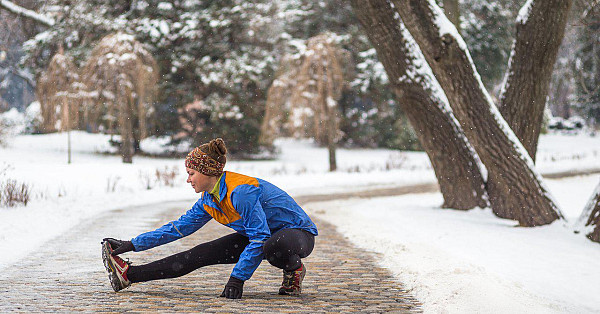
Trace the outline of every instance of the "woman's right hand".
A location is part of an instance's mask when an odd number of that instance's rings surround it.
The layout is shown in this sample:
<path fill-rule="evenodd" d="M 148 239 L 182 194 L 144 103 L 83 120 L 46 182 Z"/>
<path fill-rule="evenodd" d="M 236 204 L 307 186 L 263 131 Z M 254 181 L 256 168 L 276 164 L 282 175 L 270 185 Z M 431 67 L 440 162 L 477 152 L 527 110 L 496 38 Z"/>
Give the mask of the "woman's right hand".
<path fill-rule="evenodd" d="M 134 247 L 131 241 L 124 241 L 112 238 L 104 238 L 103 241 L 108 241 L 113 251 L 110 255 L 117 255 L 134 250 Z"/>

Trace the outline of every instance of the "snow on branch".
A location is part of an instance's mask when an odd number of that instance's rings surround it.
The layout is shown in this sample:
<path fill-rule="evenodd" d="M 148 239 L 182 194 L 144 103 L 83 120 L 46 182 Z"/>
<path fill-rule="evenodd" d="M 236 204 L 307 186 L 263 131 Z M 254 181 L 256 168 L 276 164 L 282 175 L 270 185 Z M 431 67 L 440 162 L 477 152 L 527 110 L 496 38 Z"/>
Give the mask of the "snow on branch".
<path fill-rule="evenodd" d="M 3 8 L 8 11 L 19 16 L 22 16 L 33 20 L 49 27 L 53 26 L 56 23 L 53 19 L 44 15 L 31 10 L 27 9 L 15 4 L 10 1 L 4 0 L 0 0 L 0 8 Z"/>

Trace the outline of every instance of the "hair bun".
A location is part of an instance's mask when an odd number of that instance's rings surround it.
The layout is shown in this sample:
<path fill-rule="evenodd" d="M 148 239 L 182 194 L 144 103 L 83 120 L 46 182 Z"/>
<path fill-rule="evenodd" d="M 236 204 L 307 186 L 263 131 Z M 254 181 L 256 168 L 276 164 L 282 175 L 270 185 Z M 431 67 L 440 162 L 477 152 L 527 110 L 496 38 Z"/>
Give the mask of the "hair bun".
<path fill-rule="evenodd" d="M 218 138 L 210 141 L 209 145 L 210 145 L 212 151 L 213 151 L 219 155 L 226 155 L 227 153 L 227 149 L 224 142 L 222 138 Z"/>
<path fill-rule="evenodd" d="M 223 139 L 219 138 L 210 141 L 210 142 L 203 144 L 199 146 L 200 150 L 206 154 L 211 158 L 221 163 L 226 164 L 226 159 L 227 149 Z"/>

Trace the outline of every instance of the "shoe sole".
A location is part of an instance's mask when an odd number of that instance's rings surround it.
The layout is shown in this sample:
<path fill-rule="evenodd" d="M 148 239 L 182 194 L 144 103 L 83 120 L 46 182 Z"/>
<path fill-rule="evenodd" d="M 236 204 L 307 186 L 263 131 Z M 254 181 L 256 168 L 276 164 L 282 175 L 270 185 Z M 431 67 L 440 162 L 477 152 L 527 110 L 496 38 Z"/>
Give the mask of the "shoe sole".
<path fill-rule="evenodd" d="M 116 269 L 110 258 L 111 249 L 110 244 L 105 240 L 102 244 L 102 253 L 103 263 L 108 273 L 109 280 L 114 291 L 117 292 L 123 289 L 120 283 L 120 281 L 116 272 Z"/>

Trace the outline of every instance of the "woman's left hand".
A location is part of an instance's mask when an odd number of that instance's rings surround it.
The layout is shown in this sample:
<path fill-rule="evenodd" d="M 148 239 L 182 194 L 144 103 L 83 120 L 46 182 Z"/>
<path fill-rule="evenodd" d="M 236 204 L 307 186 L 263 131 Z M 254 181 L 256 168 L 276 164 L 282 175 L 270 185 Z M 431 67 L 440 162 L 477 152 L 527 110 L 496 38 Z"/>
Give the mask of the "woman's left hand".
<path fill-rule="evenodd" d="M 134 247 L 131 241 L 127 241 L 119 240 L 112 238 L 104 238 L 103 241 L 108 241 L 113 251 L 111 255 L 115 256 L 126 252 L 133 251 Z"/>
<path fill-rule="evenodd" d="M 243 290 L 243 287 L 244 281 L 241 280 L 234 277 L 230 277 L 220 297 L 225 297 L 229 299 L 241 299 Z"/>

